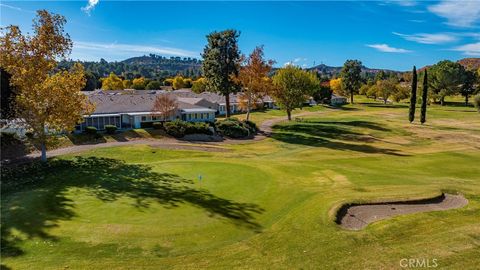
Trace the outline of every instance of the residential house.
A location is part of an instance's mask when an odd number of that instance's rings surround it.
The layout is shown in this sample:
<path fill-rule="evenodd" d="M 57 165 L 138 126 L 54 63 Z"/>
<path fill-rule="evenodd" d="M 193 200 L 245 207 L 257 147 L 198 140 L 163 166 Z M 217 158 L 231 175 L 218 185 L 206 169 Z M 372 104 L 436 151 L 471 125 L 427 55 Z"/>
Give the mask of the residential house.
<path fill-rule="evenodd" d="M 161 121 L 165 118 L 158 113 L 152 111 L 157 96 L 168 94 L 163 91 L 121 92 L 123 91 L 96 91 L 87 93 L 89 101 L 95 104 L 95 111 L 90 115 L 83 116 L 85 121 L 76 127 L 76 131 L 81 132 L 88 126 L 93 126 L 100 130 L 104 130 L 106 125 L 114 125 L 119 129 L 125 129 L 138 128 L 142 127 L 142 123 L 149 122 Z M 167 120 L 181 119 L 186 121 L 195 122 L 214 122 L 216 110 L 210 108 L 197 105 L 177 99 L 177 110 L 169 116 Z M 202 103 L 202 100 L 196 101 Z"/>
<path fill-rule="evenodd" d="M 76 132 L 81 132 L 88 126 L 93 126 L 100 130 L 104 130 L 106 125 L 115 125 L 119 129 L 141 128 L 146 122 L 162 121 L 164 119 L 157 113 L 152 111 L 156 98 L 160 95 L 170 95 L 177 100 L 177 111 L 170 116 L 167 121 L 178 119 L 191 122 L 211 122 L 215 121 L 215 115 L 226 115 L 226 104 L 224 96 L 216 93 L 209 92 L 205 92 L 197 94 L 188 89 L 181 89 L 173 91 L 159 90 L 130 90 L 97 90 L 83 93 L 88 96 L 89 101 L 95 104 L 95 111 L 90 115 L 84 115 L 85 121 L 76 127 Z M 238 113 L 243 112 L 239 99 L 239 95 L 235 94 L 230 94 L 230 107 L 231 113 Z M 276 108 L 274 101 L 267 96 L 257 101 L 258 105 L 262 105 L 267 108 Z"/>
<path fill-rule="evenodd" d="M 342 105 L 347 103 L 347 98 L 342 96 L 339 96 L 335 94 L 332 94 L 331 98 L 330 103 L 332 106 L 337 106 Z"/>

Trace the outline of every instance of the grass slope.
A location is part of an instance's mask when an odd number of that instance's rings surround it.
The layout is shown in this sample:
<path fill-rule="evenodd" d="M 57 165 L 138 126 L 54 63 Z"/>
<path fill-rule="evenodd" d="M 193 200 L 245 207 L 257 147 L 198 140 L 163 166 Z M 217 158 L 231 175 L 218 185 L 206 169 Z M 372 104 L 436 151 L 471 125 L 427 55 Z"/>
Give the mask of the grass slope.
<path fill-rule="evenodd" d="M 347 106 L 342 109 L 310 109 L 320 111 L 296 121 L 275 126 L 273 137 L 262 141 L 222 146 L 228 151 L 216 152 L 177 151 L 154 148 L 144 145 L 98 149 L 75 156 L 66 156 L 52 160 L 47 167 L 37 166 L 25 171 L 16 170 L 2 174 L 2 264 L 13 269 L 160 269 L 234 269 L 395 269 L 402 258 L 438 259 L 440 268 L 471 269 L 480 264 L 480 226 L 478 222 L 480 210 L 480 135 L 480 116 L 473 108 L 431 106 L 426 126 L 407 123 L 407 105 L 386 106 L 365 102 L 360 104 Z M 441 212 L 421 213 L 397 217 L 371 224 L 364 230 L 356 232 L 342 230 L 334 223 L 335 209 L 345 202 L 422 198 L 437 195 L 443 191 L 461 192 L 471 201 L 465 208 Z M 254 120 L 266 120 L 280 115 L 279 110 L 252 114 Z"/>

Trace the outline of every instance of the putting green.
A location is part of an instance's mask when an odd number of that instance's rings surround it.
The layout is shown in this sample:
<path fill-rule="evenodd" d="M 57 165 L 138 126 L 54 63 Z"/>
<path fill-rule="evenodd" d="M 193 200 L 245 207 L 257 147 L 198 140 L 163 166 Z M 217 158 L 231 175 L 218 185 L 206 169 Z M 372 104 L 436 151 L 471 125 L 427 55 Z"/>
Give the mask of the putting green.
<path fill-rule="evenodd" d="M 25 172 L 16 171 L 2 174 L 2 264 L 13 269 L 99 269 L 181 269 L 200 268 L 277 269 L 320 268 L 325 269 L 398 268 L 402 258 L 436 258 L 440 267 L 468 269 L 480 263 L 478 252 L 480 200 L 479 138 L 480 118 L 473 109 L 431 107 L 429 122 L 424 126 L 406 123 L 407 106 L 375 106 L 365 103 L 338 110 L 324 109 L 299 121 L 276 125 L 274 137 L 260 141 L 221 146 L 229 151 L 213 152 L 159 149 L 143 145 L 97 149 L 77 155 L 64 156 L 51 160 L 48 167 L 37 167 Z M 360 232 L 344 231 L 335 222 L 335 210 L 346 202 L 417 199 L 437 196 L 443 192 L 461 192 L 470 202 L 461 209 L 404 215 L 373 223 Z M 254 113 L 253 118 L 268 119 L 277 115 L 276 111 L 272 113 Z M 449 119 L 457 123 L 454 127 L 447 124 Z"/>

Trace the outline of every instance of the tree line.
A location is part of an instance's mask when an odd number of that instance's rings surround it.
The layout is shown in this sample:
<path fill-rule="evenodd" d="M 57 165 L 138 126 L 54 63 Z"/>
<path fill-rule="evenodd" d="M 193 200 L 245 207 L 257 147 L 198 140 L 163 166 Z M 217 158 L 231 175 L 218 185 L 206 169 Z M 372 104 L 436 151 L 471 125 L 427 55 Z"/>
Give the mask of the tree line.
<path fill-rule="evenodd" d="M 69 70 L 75 63 L 79 62 L 84 66 L 86 79 L 87 81 L 85 87 L 81 90 L 88 91 L 102 88 L 102 79 L 108 77 L 112 73 L 124 80 L 131 81 L 142 77 L 150 81 L 157 81 L 163 85 L 164 80 L 178 75 L 189 78 L 198 78 L 201 74 L 201 61 L 195 58 L 185 57 L 167 57 L 151 54 L 147 56 L 135 57 L 119 62 L 109 62 L 104 59 L 100 59 L 100 61 L 83 61 L 63 60 L 58 63 L 57 70 Z"/>
<path fill-rule="evenodd" d="M 465 98 L 465 106 L 469 106 L 469 98 L 474 95 L 480 93 L 480 69 L 466 68 L 460 63 L 444 60 L 418 71 L 418 79 L 415 71 L 415 76 L 410 73 L 395 74 L 393 73 L 387 74 L 382 71 L 378 72 L 373 79 L 360 76 L 358 71 L 359 65 L 356 64 L 357 71 L 354 73 L 358 75 L 354 79 L 350 76 L 340 75 L 340 77 L 330 80 L 330 86 L 333 92 L 340 95 L 350 95 L 353 99 L 353 94 L 357 93 L 373 99 L 381 99 L 384 103 L 391 102 L 399 102 L 410 97 L 410 86 L 413 81 L 422 81 L 426 70 L 430 73 L 427 82 L 430 89 L 427 98 L 429 102 L 438 103 L 444 106 L 446 97 L 450 96 L 461 95 Z M 356 83 L 353 87 L 343 80 L 347 79 Z M 423 87 L 423 82 L 419 88 L 421 94 Z M 345 68 L 352 64 L 347 61 Z"/>

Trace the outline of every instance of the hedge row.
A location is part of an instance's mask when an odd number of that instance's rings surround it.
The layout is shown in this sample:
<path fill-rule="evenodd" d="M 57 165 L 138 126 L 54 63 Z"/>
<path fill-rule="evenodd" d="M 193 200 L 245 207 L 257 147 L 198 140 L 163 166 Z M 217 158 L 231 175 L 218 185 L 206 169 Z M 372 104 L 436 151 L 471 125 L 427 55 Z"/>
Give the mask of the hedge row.
<path fill-rule="evenodd" d="M 167 134 L 168 134 L 177 138 L 180 138 L 188 134 L 204 134 L 211 135 L 213 134 L 210 128 L 209 124 L 201 122 L 193 123 L 188 122 L 177 119 L 173 121 L 164 123 L 163 126 Z"/>
<path fill-rule="evenodd" d="M 245 120 L 241 121 L 235 117 L 230 117 L 223 120 L 219 120 L 214 123 L 209 123 L 197 122 L 195 123 L 183 121 L 178 119 L 170 122 L 151 122 L 148 126 L 157 129 L 164 129 L 166 133 L 174 137 L 179 138 L 189 134 L 200 134 L 213 135 L 212 129 L 217 131 L 220 135 L 232 138 L 243 138 L 250 137 L 257 133 L 258 129 L 254 122 Z M 85 134 L 96 135 L 98 130 L 92 126 L 87 126 L 85 129 Z M 113 125 L 106 125 L 105 127 L 107 134 L 114 134 L 118 128 Z"/>

